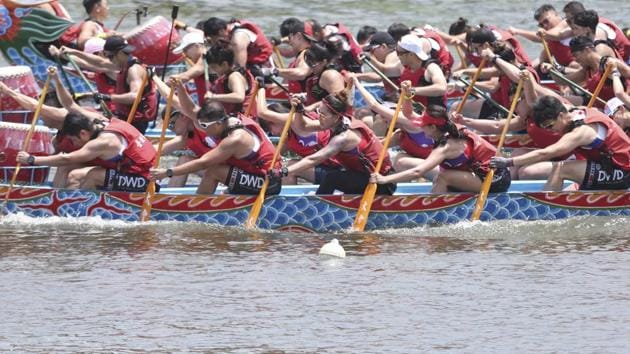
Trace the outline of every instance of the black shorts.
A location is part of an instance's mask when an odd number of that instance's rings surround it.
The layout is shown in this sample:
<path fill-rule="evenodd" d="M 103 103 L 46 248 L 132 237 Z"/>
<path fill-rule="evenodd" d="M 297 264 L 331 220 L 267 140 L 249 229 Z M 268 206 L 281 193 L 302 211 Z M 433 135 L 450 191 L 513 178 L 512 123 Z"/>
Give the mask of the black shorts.
<path fill-rule="evenodd" d="M 253 174 L 246 172 L 239 168 L 232 166 L 229 171 L 225 184 L 228 188 L 228 192 L 231 194 L 248 195 L 258 195 L 265 179 L 264 175 Z M 280 193 L 282 184 L 281 185 L 281 180 L 270 180 L 266 191 L 266 195 L 276 195 Z"/>
<path fill-rule="evenodd" d="M 370 175 L 367 174 L 349 170 L 332 170 L 326 174 L 317 191 L 316 194 L 333 194 L 336 190 L 348 194 L 363 194 L 369 182 Z M 381 195 L 392 195 L 396 189 L 396 183 L 390 183 L 388 184 L 378 184 L 376 194 Z M 394 173 L 393 168 L 389 174 Z"/>
<path fill-rule="evenodd" d="M 615 166 L 611 166 L 606 168 L 600 163 L 593 161 L 587 161 L 585 176 L 580 186 L 580 190 L 621 190 L 630 188 L 630 170 L 623 170 Z"/>
<path fill-rule="evenodd" d="M 324 165 L 317 165 L 315 168 L 314 174 L 315 178 L 314 184 L 321 184 L 325 177 L 329 172 L 337 171 L 341 170 L 341 168 L 337 168 Z"/>
<path fill-rule="evenodd" d="M 111 191 L 138 192 L 145 192 L 149 182 L 148 178 L 135 174 L 123 174 L 114 169 L 107 169 L 105 174 L 104 189 Z M 156 191 L 159 191 L 159 185 L 156 183 Z"/>

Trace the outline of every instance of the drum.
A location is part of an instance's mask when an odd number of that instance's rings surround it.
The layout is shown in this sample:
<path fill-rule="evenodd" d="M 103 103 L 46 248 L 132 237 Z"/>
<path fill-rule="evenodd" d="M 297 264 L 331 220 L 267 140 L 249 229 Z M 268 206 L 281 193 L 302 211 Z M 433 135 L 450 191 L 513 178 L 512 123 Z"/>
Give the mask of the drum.
<path fill-rule="evenodd" d="M 0 122 L 0 151 L 4 152 L 4 157 L 0 163 L 0 177 L 4 183 L 10 182 L 16 165 L 16 157 L 18 152 L 22 150 L 23 142 L 27 135 L 30 125 L 26 124 L 4 122 Z M 54 149 L 52 141 L 53 136 L 48 127 L 42 126 L 35 126 L 34 132 L 26 151 L 37 156 L 47 156 L 54 153 Z M 50 168 L 46 166 L 36 166 L 22 165 L 17 180 L 22 182 L 34 184 L 41 184 L 47 181 Z"/>
<path fill-rule="evenodd" d="M 0 68 L 0 81 L 12 89 L 17 90 L 23 94 L 37 99 L 39 96 L 40 88 L 36 82 L 31 70 L 28 66 L 9 66 Z M 20 104 L 10 97 L 0 93 L 0 120 L 5 122 L 30 123 L 33 115 L 33 112 L 27 112 Z"/>
<path fill-rule="evenodd" d="M 158 16 L 151 19 L 140 26 L 133 29 L 125 35 L 127 42 L 137 48 L 133 53 L 143 64 L 150 65 L 163 65 L 168 48 L 169 36 L 171 32 L 171 22 L 162 16 Z M 171 44 L 172 48 L 178 45 L 181 39 L 176 29 L 172 33 Z M 183 59 L 182 54 L 176 55 L 171 51 L 168 58 L 168 65 Z"/>

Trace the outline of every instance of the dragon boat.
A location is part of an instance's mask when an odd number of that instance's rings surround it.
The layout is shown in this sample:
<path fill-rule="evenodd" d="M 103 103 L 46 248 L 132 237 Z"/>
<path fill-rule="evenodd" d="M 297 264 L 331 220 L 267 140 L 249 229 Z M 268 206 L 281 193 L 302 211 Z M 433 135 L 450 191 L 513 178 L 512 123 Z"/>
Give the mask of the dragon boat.
<path fill-rule="evenodd" d="M 503 220 L 554 220 L 580 216 L 630 216 L 630 191 L 581 191 L 541 192 L 542 182 L 528 181 L 516 181 L 508 193 L 490 194 L 480 219 L 484 221 Z M 98 217 L 109 220 L 139 221 L 145 193 L 106 192 L 87 190 L 72 190 L 33 186 L 15 186 L 10 191 L 3 213 L 21 213 L 33 217 Z M 258 220 L 259 229 L 289 232 L 325 233 L 348 231 L 351 227 L 362 195 L 313 195 L 314 186 L 284 186 L 281 195 L 266 198 Z M 450 224 L 469 220 L 478 195 L 469 193 L 429 194 L 430 183 L 402 183 L 394 196 L 376 196 L 365 230 L 376 230 Z M 182 190 L 165 188 L 152 199 L 151 221 L 196 222 L 235 227 L 244 225 L 256 196 L 217 195 L 206 196 L 191 194 L 190 189 Z M 9 191 L 9 186 L 0 184 L 0 198 L 4 199 Z"/>

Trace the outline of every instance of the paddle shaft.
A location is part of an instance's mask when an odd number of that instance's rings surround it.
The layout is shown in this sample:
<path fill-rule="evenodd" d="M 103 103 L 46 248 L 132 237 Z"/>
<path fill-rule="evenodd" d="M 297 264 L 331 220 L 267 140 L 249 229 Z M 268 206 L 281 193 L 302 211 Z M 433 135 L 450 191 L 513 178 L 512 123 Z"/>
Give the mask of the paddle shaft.
<path fill-rule="evenodd" d="M 161 156 L 166 135 L 166 131 L 169 124 L 172 110 L 172 106 L 174 94 L 174 89 L 171 85 L 165 110 L 165 116 L 162 123 L 162 128 L 155 159 L 153 164 L 154 168 L 159 167 L 159 163 Z M 152 199 L 155 192 L 155 180 L 151 180 L 148 185 L 143 204 L 140 218 L 142 222 L 149 221 L 152 207 Z"/>
<path fill-rule="evenodd" d="M 582 93 L 587 95 L 592 98 L 593 94 L 576 83 L 569 79 L 561 73 L 555 69 L 550 69 L 550 73 L 559 78 L 563 81 Z M 601 103 L 606 104 L 606 101 L 596 96 L 595 96 L 597 100 Z"/>
<path fill-rule="evenodd" d="M 177 19 L 178 14 L 179 6 L 174 5 L 172 9 L 171 17 L 172 19 L 171 27 L 167 44 L 165 59 L 164 61 L 162 74 L 161 76 L 161 80 L 164 81 L 168 65 L 168 60 L 171 49 L 172 35 L 174 28 L 175 24 L 175 20 Z"/>
<path fill-rule="evenodd" d="M 70 55 L 66 55 L 66 59 L 70 62 L 73 67 L 84 82 L 89 88 L 92 94 L 97 93 L 96 89 L 92 86 L 91 82 L 86 78 L 83 72 L 76 62 L 72 59 Z M 105 102 L 102 101 L 98 103 L 102 106 L 101 107 L 104 112 L 108 117 L 112 117 L 113 115 L 111 111 Z M 73 95 L 74 98 L 77 95 Z"/>
<path fill-rule="evenodd" d="M 484 100 L 507 115 L 509 112 L 509 110 L 494 100 L 485 92 L 478 88 L 474 86 L 473 87 L 473 91 L 484 98 Z M 466 85 L 469 86 L 471 85 L 468 81 L 460 77 L 459 81 L 460 81 Z"/>
<path fill-rule="evenodd" d="M 27 151 L 35 129 L 35 126 L 39 118 L 40 113 L 48 92 L 50 84 L 51 78 L 51 70 L 49 69 L 48 77 L 40 94 L 40 98 L 32 119 L 31 124 L 22 145 L 22 151 Z M 5 195 L 3 202 L 3 207 L 7 204 L 11 191 L 16 181 L 21 168 L 21 163 L 17 162 L 14 172 L 10 181 L 9 187 Z M 5 208 L 1 208 L 2 210 Z"/>
<path fill-rule="evenodd" d="M 552 65 L 555 65 L 555 60 L 551 52 L 545 37 L 547 37 L 543 34 L 541 37 L 542 44 L 549 61 Z"/>
<path fill-rule="evenodd" d="M 359 232 L 363 231 L 367 222 L 371 207 L 373 201 L 376 193 L 377 187 L 376 183 L 368 183 L 361 200 L 352 227 L 352 231 Z M 407 97 L 401 92 L 394 114 L 390 122 L 388 130 L 373 173 L 379 173 L 381 169 L 387 153 L 388 153 L 388 149 L 396 124 L 398 115 L 400 114 L 403 102 Z"/>
<path fill-rule="evenodd" d="M 397 91 L 400 91 L 400 88 L 394 83 L 383 73 L 371 63 L 370 59 L 366 57 L 362 57 L 361 59 L 363 63 L 367 65 L 369 67 L 377 74 L 381 77 L 381 79 Z"/>
<path fill-rule="evenodd" d="M 285 92 L 285 93 L 290 94 L 290 92 L 283 84 L 276 80 L 273 76 L 268 76 L 269 80 L 275 84 Z"/>
<path fill-rule="evenodd" d="M 596 88 L 587 105 L 588 108 L 592 108 L 602 89 L 612 70 L 612 64 L 607 64 L 603 74 Z"/>
<path fill-rule="evenodd" d="M 473 77 L 471 82 L 467 88 L 457 108 L 456 113 L 460 114 L 462 110 L 468 97 L 472 91 L 476 82 L 477 82 L 481 72 L 485 66 L 486 64 L 486 58 L 482 58 L 482 59 Z"/>
<path fill-rule="evenodd" d="M 278 67 L 283 69 L 286 67 L 282 56 L 278 47 L 274 45 L 273 47 L 273 51 L 276 57 L 277 61 L 277 65 Z"/>
<path fill-rule="evenodd" d="M 140 87 L 138 90 L 137 94 L 127 118 L 127 123 L 131 124 L 133 121 L 140 102 L 142 98 L 145 88 L 148 83 L 148 79 L 149 79 L 150 74 L 147 70 L 145 77 L 144 77 Z"/>
<path fill-rule="evenodd" d="M 474 221 L 479 220 L 482 211 L 485 205 L 494 175 L 494 169 L 490 169 L 484 180 L 474 209 L 472 213 L 471 220 Z M 496 156 L 500 156 L 505 139 L 506 136 L 509 129 L 509 125 L 514 114 L 523 86 L 523 79 L 521 78 L 518 83 L 517 89 L 512 101 L 511 106 L 498 142 L 496 149 Z"/>
<path fill-rule="evenodd" d="M 245 116 L 250 117 L 252 113 L 253 109 L 256 104 L 256 98 L 260 87 L 259 86 L 258 80 L 254 80 L 254 82 L 251 93 L 251 97 L 248 103 L 249 104 L 245 112 Z"/>
<path fill-rule="evenodd" d="M 257 221 L 262 208 L 269 182 L 269 177 L 265 175 L 265 180 L 249 214 L 248 218 L 245 223 L 245 228 L 252 228 L 256 227 Z M 295 114 L 295 106 L 293 106 L 290 111 L 275 149 L 269 169 L 273 169 L 281 153 L 284 144 L 287 138 L 293 118 Z"/>

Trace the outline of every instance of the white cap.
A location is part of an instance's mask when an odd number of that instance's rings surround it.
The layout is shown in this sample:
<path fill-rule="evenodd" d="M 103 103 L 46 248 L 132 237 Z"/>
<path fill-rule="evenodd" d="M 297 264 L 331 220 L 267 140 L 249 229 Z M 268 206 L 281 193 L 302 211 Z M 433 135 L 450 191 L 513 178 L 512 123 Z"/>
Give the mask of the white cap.
<path fill-rule="evenodd" d="M 619 98 L 615 97 L 609 100 L 608 100 L 605 107 L 604 112 L 607 116 L 611 116 L 622 106 L 624 106 L 624 104 Z"/>
<path fill-rule="evenodd" d="M 203 44 L 204 42 L 204 37 L 202 32 L 198 31 L 192 31 L 194 32 L 187 33 L 183 38 L 179 46 L 172 50 L 174 54 L 180 54 L 189 46 L 193 44 Z"/>
<path fill-rule="evenodd" d="M 419 38 L 413 34 L 409 34 L 402 37 L 398 44 L 402 49 L 406 50 L 415 54 L 419 58 L 423 61 L 428 60 L 430 56 L 431 44 L 426 38 Z"/>
<path fill-rule="evenodd" d="M 89 54 L 93 54 L 104 50 L 104 46 L 106 41 L 104 39 L 97 37 L 92 37 L 85 42 L 84 47 L 84 52 Z"/>

